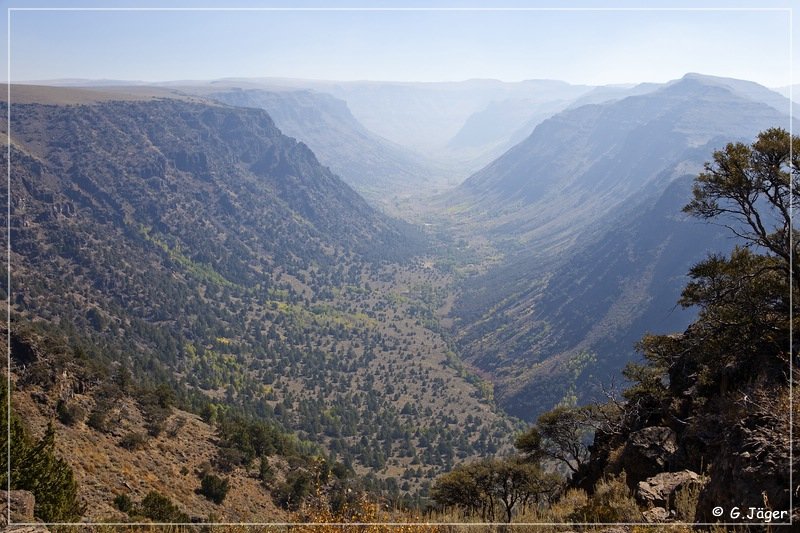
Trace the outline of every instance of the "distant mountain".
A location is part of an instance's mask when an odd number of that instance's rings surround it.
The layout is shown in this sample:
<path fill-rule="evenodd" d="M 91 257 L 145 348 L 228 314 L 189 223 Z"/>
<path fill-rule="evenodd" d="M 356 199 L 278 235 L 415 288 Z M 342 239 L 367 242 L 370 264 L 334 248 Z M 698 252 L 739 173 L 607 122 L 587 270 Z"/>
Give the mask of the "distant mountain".
<path fill-rule="evenodd" d="M 498 102 L 492 102 L 485 108 L 469 116 L 464 124 L 454 137 L 448 141 L 447 147 L 454 157 L 465 159 L 471 159 L 469 163 L 476 170 L 498 157 L 510 148 L 530 135 L 535 127 L 541 122 L 567 107 L 569 100 L 542 101 L 534 98 L 524 98 L 520 99 L 509 99 Z"/>
<path fill-rule="evenodd" d="M 439 184 L 432 163 L 418 154 L 371 133 L 354 118 L 345 102 L 326 94 L 308 90 L 286 90 L 233 89 L 219 92 L 209 92 L 207 96 L 230 105 L 265 109 L 283 132 L 308 144 L 324 165 L 328 166 L 345 181 L 370 200 L 377 202 L 387 202 L 391 194 L 404 194 L 426 188 L 432 188 Z"/>
<path fill-rule="evenodd" d="M 282 130 L 309 145 L 322 161 L 372 200 L 386 200 L 384 185 L 389 185 L 391 193 L 407 194 L 418 191 L 418 186 L 457 184 L 530 134 L 538 123 L 564 108 L 575 99 L 591 91 L 592 87 L 551 80 L 529 80 L 518 82 L 478 79 L 459 82 L 424 83 L 380 81 L 333 81 L 275 78 L 228 78 L 211 81 L 176 81 L 157 84 L 162 88 L 207 96 L 213 94 L 226 103 L 267 109 Z M 54 85 L 91 85 L 90 80 L 53 80 Z M 395 189 L 393 183 L 410 185 L 405 188 Z M 113 83 L 102 79 L 97 86 Z"/>
<path fill-rule="evenodd" d="M 598 394 L 601 387 L 618 381 L 619 372 L 626 362 L 637 359 L 633 347 L 644 333 L 682 331 L 694 317 L 693 312 L 676 306 L 676 300 L 686 281 L 685 272 L 711 250 L 725 252 L 734 244 L 720 228 L 689 219 L 679 212 L 691 196 L 691 175 L 672 182 L 661 196 L 633 203 L 603 222 L 605 232 L 599 237 L 580 239 L 576 246 L 556 260 L 543 264 L 529 256 L 521 255 L 487 274 L 464 283 L 464 292 L 457 305 L 459 341 L 469 361 L 495 376 L 498 384 L 496 390 L 502 406 L 513 415 L 529 419 L 556 403 L 573 395 L 584 401 Z"/>
<path fill-rule="evenodd" d="M 794 96 L 794 101 L 797 102 L 798 95 L 800 95 L 800 84 L 796 84 L 791 86 L 788 85 L 780 87 L 770 88 L 775 92 L 783 96 L 788 99 L 790 95 Z"/>
<path fill-rule="evenodd" d="M 537 122 L 563 108 L 562 104 L 586 92 L 591 88 L 553 80 L 529 80 L 511 83 L 494 80 L 469 80 L 464 82 L 438 83 L 392 84 L 388 83 L 340 84 L 327 90 L 347 101 L 355 116 L 370 130 L 445 163 L 458 182 L 513 145 L 512 136 L 530 123 L 530 129 L 523 134 L 528 135 Z"/>
<path fill-rule="evenodd" d="M 529 245 L 549 254 L 570 245 L 583 229 L 594 228 L 598 219 L 614 211 L 629 199 L 645 193 L 652 187 L 663 189 L 667 184 L 656 180 L 663 170 L 687 159 L 687 150 L 705 145 L 718 146 L 731 139 L 751 139 L 759 130 L 776 125 L 789 125 L 786 116 L 765 104 L 739 96 L 729 89 L 694 78 L 686 78 L 649 93 L 603 104 L 589 105 L 567 110 L 541 123 L 528 138 L 464 182 L 448 199 L 448 205 L 457 205 L 472 220 L 488 226 L 492 235 L 499 239 L 524 239 Z"/>
<path fill-rule="evenodd" d="M 345 101 L 354 118 L 369 131 L 396 144 L 423 155 L 439 164 L 439 169 L 445 170 L 447 183 L 458 182 L 509 147 L 508 140 L 534 117 L 540 120 L 558 110 L 557 102 L 569 102 L 592 88 L 553 80 L 529 80 L 518 82 L 478 79 L 459 82 L 424 83 L 379 81 L 330 81 L 265 78 L 261 79 L 225 79 L 205 84 L 206 89 L 215 87 L 253 89 L 261 89 L 273 92 L 292 90 L 311 90 L 316 93 L 324 93 Z M 489 121 L 491 132 L 479 130 Z M 515 108 L 519 113 L 507 111 L 508 106 Z M 524 136 L 536 125 L 534 121 Z"/>
<path fill-rule="evenodd" d="M 571 108 L 575 108 L 590 104 L 600 104 L 623 99 L 632 96 L 642 95 L 657 90 L 662 87 L 662 84 L 650 83 L 643 83 L 632 86 L 621 85 L 609 85 L 596 87 L 586 93 L 573 101 L 570 105 Z"/>
<path fill-rule="evenodd" d="M 674 308 L 688 266 L 703 258 L 704 251 L 727 249 L 733 242 L 720 240 L 715 229 L 684 219 L 679 210 L 690 198 L 689 182 L 715 150 L 731 140 L 752 141 L 759 130 L 788 124 L 788 117 L 762 102 L 746 98 L 715 81 L 690 76 L 646 94 L 567 110 L 541 123 L 529 138 L 471 177 L 448 198 L 447 208 L 460 216 L 463 230 L 485 235 L 506 257 L 499 266 L 480 276 L 467 279 L 454 307 L 459 343 L 468 361 L 494 376 L 501 405 L 514 414 L 529 419 L 571 394 L 588 397 L 595 393 L 590 384 L 617 374 L 624 362 L 633 358 L 633 342 L 650 329 L 666 333 L 686 327 L 692 314 Z"/>
<path fill-rule="evenodd" d="M 755 82 L 693 73 L 684 75 L 683 80 L 697 80 L 706 85 L 713 85 L 728 89 L 738 96 L 766 104 L 783 114 L 789 115 L 790 102 L 788 96 L 767 88 Z M 800 107 L 795 102 L 794 107 L 795 116 L 800 111 Z"/>
<path fill-rule="evenodd" d="M 472 114 L 483 110 L 492 103 L 510 99 L 534 98 L 540 101 L 562 100 L 571 94 L 583 92 L 588 89 L 553 80 L 531 80 L 513 83 L 508 83 L 495 80 L 469 80 L 463 82 L 425 83 L 357 82 L 330 86 L 325 90 L 347 101 L 354 115 L 369 129 L 395 142 L 418 150 L 424 153 L 433 152 L 445 146 L 459 131 Z"/>

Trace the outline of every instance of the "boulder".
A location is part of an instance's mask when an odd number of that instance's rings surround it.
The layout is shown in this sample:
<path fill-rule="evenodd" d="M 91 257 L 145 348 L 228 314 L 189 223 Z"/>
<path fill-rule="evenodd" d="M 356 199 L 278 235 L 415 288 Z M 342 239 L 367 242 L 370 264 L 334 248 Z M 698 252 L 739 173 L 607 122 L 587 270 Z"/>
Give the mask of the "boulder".
<path fill-rule="evenodd" d="M 659 523 L 664 522 L 668 520 L 670 515 L 668 511 L 663 507 L 654 507 L 642 513 L 645 522 L 650 523 Z"/>
<path fill-rule="evenodd" d="M 667 470 L 672 457 L 678 449 L 676 433 L 668 427 L 652 426 L 631 433 L 626 443 L 620 458 L 621 464 L 627 475 L 627 480 L 630 487 L 635 490 L 639 481 L 645 480 Z"/>
<path fill-rule="evenodd" d="M 35 497 L 30 491 L 14 490 L 8 492 L 4 490 L 0 490 L 0 525 L 6 526 L 9 515 L 9 503 L 10 505 L 10 515 L 11 523 L 30 523 L 35 521 L 34 515 Z"/>
<path fill-rule="evenodd" d="M 674 510 L 675 506 L 674 495 L 678 490 L 687 488 L 693 483 L 697 484 L 698 488 L 702 485 L 701 477 L 695 472 L 687 470 L 676 472 L 663 472 L 638 483 L 636 493 L 636 497 L 639 502 L 649 508 L 658 507 Z"/>

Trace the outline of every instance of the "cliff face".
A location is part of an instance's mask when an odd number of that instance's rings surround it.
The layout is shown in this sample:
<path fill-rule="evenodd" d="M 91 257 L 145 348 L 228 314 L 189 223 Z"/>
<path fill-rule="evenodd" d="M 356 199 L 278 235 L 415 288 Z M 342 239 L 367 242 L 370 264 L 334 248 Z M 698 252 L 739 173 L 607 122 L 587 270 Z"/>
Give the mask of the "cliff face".
<path fill-rule="evenodd" d="M 300 140 L 308 145 L 324 165 L 329 167 L 339 176 L 373 203 L 386 204 L 392 195 L 403 196 L 421 189 L 432 188 L 438 185 L 433 164 L 422 156 L 371 133 L 354 118 L 345 102 L 326 94 L 308 90 L 282 91 L 271 91 L 255 89 L 245 90 L 237 89 L 210 93 L 212 98 L 231 105 L 264 109 L 284 133 Z"/>

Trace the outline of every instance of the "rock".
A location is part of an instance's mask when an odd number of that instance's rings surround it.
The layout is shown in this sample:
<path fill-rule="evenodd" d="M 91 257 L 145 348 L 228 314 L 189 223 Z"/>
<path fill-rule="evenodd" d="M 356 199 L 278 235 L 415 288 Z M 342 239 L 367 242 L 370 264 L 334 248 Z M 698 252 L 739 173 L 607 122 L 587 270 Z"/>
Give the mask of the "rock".
<path fill-rule="evenodd" d="M 668 469 L 671 457 L 678 451 L 676 433 L 668 427 L 652 426 L 640 430 L 630 434 L 621 456 L 621 464 L 627 475 L 627 482 L 632 489 L 636 489 L 638 482 L 649 478 Z"/>
<path fill-rule="evenodd" d="M 751 507 L 770 509 L 776 511 L 790 511 L 790 471 L 788 467 L 790 459 L 790 444 L 788 422 L 780 409 L 774 411 L 754 414 L 744 417 L 731 426 L 720 441 L 721 445 L 715 456 L 709 472 L 709 481 L 702 490 L 697 507 L 697 517 L 699 521 L 711 522 L 718 519 L 712 515 L 712 508 L 719 505 L 736 505 L 744 509 Z M 800 455 L 800 443 L 796 438 L 791 444 L 795 459 Z M 789 522 L 787 516 L 775 522 Z"/>
<path fill-rule="evenodd" d="M 649 523 L 655 523 L 664 522 L 670 517 L 669 512 L 663 507 L 654 507 L 642 513 L 644 520 Z"/>
<path fill-rule="evenodd" d="M 11 523 L 29 523 L 35 521 L 34 515 L 35 497 L 31 492 L 18 490 L 13 490 L 9 492 L 0 489 L 0 525 L 7 526 L 9 504 L 10 502 L 10 515 Z"/>
<path fill-rule="evenodd" d="M 663 472 L 638 483 L 636 494 L 636 498 L 640 503 L 649 507 L 660 507 L 666 509 L 674 509 L 674 494 L 680 488 L 687 488 L 690 483 L 695 483 L 699 486 L 703 484 L 698 474 L 689 470 L 684 470 L 679 472 Z"/>

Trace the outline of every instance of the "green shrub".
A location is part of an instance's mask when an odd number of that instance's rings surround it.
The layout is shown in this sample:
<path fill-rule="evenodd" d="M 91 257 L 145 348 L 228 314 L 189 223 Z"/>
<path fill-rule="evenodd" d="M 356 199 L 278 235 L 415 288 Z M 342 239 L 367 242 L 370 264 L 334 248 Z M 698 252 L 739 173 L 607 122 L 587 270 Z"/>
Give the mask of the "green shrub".
<path fill-rule="evenodd" d="M 189 522 L 188 515 L 180 511 L 178 507 L 167 497 L 155 491 L 150 491 L 143 499 L 140 504 L 136 509 L 136 513 L 157 522 L 174 523 L 185 523 Z"/>
<path fill-rule="evenodd" d="M 229 483 L 228 479 L 224 479 L 210 473 L 206 473 L 203 477 L 201 482 L 200 493 L 208 499 L 219 505 L 225 498 L 229 489 Z"/>
<path fill-rule="evenodd" d="M 220 447 L 218 450 L 216 460 L 216 465 L 221 469 L 228 472 L 241 465 L 246 465 L 249 461 L 247 455 L 238 449 L 231 447 Z"/>
<path fill-rule="evenodd" d="M 133 503 L 130 497 L 126 494 L 119 494 L 113 499 L 114 506 L 118 509 L 123 512 L 128 513 L 133 509 Z"/>
<path fill-rule="evenodd" d="M 86 423 L 91 428 L 104 433 L 108 431 L 107 416 L 106 412 L 102 407 L 98 405 L 90 413 Z"/>
<path fill-rule="evenodd" d="M 274 481 L 275 475 L 273 470 L 269 463 L 268 459 L 262 456 L 260 460 L 259 471 L 259 478 L 263 486 L 267 487 Z"/>
<path fill-rule="evenodd" d="M 289 510 L 297 510 L 305 497 L 311 492 L 312 486 L 312 479 L 311 474 L 303 470 L 295 470 L 288 474 L 285 482 L 278 484 L 272 492 L 274 502 L 281 508 Z"/>
<path fill-rule="evenodd" d="M 57 416 L 59 421 L 66 425 L 71 426 L 82 421 L 86 414 L 84 409 L 79 405 L 75 403 L 69 403 L 61 399 L 57 402 L 56 410 Z"/>
<path fill-rule="evenodd" d="M 26 490 L 32 492 L 35 498 L 34 517 L 47 522 L 74 522 L 79 520 L 85 511 L 85 507 L 78 498 L 78 486 L 71 468 L 68 463 L 55 455 L 55 431 L 53 425 L 49 425 L 43 437 L 38 442 L 31 438 L 14 412 L 8 413 L 8 401 L 5 380 L 0 380 L 0 436 L 0 464 L 10 465 L 10 473 L 6 468 L 0 469 L 0 487 L 10 486 L 11 490 Z M 7 425 L 10 418 L 11 426 Z"/>

